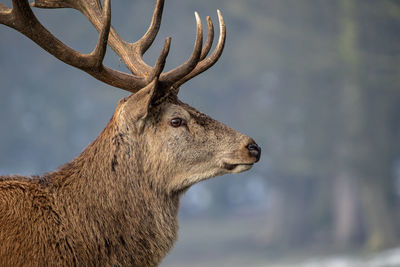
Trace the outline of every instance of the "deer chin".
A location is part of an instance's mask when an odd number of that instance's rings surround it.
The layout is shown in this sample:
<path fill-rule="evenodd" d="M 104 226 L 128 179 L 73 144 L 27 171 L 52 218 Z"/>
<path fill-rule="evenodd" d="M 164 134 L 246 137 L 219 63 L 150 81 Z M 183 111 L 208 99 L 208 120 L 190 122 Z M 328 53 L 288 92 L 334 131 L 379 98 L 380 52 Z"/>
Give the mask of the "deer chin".
<path fill-rule="evenodd" d="M 181 194 L 185 192 L 193 185 L 197 183 L 214 177 L 221 176 L 225 174 L 230 174 L 243 172 L 251 169 L 254 163 L 228 163 L 224 161 L 218 166 L 213 167 L 215 168 L 210 168 L 206 171 L 203 170 L 199 173 L 191 175 L 192 176 L 181 175 L 172 180 L 169 186 L 169 190 L 168 191 L 177 193 Z"/>
<path fill-rule="evenodd" d="M 238 173 L 246 171 L 251 169 L 252 168 L 254 163 L 230 163 L 224 162 L 222 166 L 224 169 L 228 171 L 228 173 Z"/>

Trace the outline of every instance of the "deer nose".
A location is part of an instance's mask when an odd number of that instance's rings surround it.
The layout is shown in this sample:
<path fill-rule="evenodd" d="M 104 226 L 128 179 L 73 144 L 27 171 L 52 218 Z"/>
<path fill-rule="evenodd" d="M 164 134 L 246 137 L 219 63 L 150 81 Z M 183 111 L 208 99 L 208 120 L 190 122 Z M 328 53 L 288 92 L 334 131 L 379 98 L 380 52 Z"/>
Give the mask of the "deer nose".
<path fill-rule="evenodd" d="M 255 143 L 251 143 L 253 144 L 249 144 L 247 147 L 251 156 L 255 158 L 257 160 L 254 162 L 258 162 L 260 158 L 261 154 L 261 148 Z"/>

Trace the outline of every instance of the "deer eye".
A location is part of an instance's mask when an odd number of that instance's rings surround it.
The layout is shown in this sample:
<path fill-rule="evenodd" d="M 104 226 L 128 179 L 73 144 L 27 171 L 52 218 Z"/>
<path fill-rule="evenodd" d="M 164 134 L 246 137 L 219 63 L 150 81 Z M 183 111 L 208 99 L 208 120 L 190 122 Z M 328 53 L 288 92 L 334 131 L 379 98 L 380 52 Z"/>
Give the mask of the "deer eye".
<path fill-rule="evenodd" d="M 176 128 L 186 124 L 186 121 L 184 119 L 178 118 L 174 118 L 170 121 L 170 125 L 173 127 L 177 127 Z"/>

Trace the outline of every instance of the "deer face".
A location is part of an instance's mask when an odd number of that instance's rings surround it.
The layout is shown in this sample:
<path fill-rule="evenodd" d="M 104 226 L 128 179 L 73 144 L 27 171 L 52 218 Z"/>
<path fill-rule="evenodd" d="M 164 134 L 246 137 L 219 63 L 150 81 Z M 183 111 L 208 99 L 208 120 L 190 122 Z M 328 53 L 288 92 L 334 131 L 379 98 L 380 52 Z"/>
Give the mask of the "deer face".
<path fill-rule="evenodd" d="M 123 124 L 121 129 L 129 129 L 128 137 L 141 143 L 141 157 L 144 158 L 143 167 L 146 173 L 151 173 L 150 177 L 154 177 L 159 180 L 151 182 L 160 184 L 170 192 L 179 192 L 202 180 L 229 173 L 239 173 L 250 169 L 260 158 L 261 150 L 250 137 L 244 135 L 202 113 L 179 100 L 175 94 L 165 97 L 163 102 L 155 105 L 151 103 L 158 102 L 154 97 L 154 88 L 148 86 L 120 103 L 118 121 Z"/>

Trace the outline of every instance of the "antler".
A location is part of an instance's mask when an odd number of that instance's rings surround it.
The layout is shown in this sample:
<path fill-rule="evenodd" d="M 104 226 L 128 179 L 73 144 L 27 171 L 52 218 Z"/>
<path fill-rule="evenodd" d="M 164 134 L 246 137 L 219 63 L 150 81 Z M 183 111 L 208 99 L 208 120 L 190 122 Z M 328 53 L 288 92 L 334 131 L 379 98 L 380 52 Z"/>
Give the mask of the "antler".
<path fill-rule="evenodd" d="M 135 43 L 129 43 L 123 40 L 110 24 L 111 13 L 110 8 L 110 0 L 104 0 L 102 8 L 100 0 L 36 0 L 31 6 L 41 8 L 74 8 L 84 14 L 99 32 L 99 40 L 94 51 L 89 54 L 82 54 L 70 48 L 60 41 L 42 26 L 31 10 L 27 0 L 12 0 L 13 5 L 12 10 L 0 4 L 0 22 L 21 32 L 55 57 L 68 64 L 83 70 L 98 79 L 110 85 L 135 93 L 157 77 L 161 87 L 166 88 L 172 87 L 177 88 L 185 82 L 211 67 L 219 58 L 223 50 L 226 34 L 224 21 L 218 10 L 220 25 L 220 36 L 218 44 L 214 52 L 207 59 L 206 57 L 211 48 L 214 34 L 211 18 L 207 17 L 209 31 L 206 43 L 202 48 L 203 36 L 201 21 L 197 13 L 195 13 L 197 28 L 196 39 L 193 51 L 188 60 L 183 64 L 166 73 L 161 73 L 165 65 L 165 61 L 170 48 L 171 38 L 166 38 L 163 49 L 153 68 L 144 62 L 143 56 L 153 42 L 159 30 L 161 22 L 164 0 L 157 0 L 150 26 L 144 36 Z M 102 64 L 106 49 L 107 41 L 110 46 L 123 61 L 132 74 L 128 74 L 110 69 Z"/>

